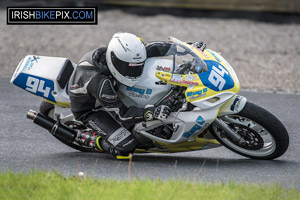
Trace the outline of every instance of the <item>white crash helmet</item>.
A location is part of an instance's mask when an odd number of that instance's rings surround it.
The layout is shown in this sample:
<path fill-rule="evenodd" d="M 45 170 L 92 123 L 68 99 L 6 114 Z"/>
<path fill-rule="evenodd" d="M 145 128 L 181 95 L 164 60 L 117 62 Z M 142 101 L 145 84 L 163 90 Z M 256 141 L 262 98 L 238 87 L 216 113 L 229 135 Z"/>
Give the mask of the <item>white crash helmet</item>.
<path fill-rule="evenodd" d="M 106 55 L 106 59 L 108 67 L 110 71 L 117 80 L 121 83 L 127 86 L 132 87 L 138 80 L 142 74 L 144 65 L 146 58 L 146 50 L 143 41 L 135 35 L 128 33 L 119 32 L 119 33 L 114 34 L 107 48 Z"/>

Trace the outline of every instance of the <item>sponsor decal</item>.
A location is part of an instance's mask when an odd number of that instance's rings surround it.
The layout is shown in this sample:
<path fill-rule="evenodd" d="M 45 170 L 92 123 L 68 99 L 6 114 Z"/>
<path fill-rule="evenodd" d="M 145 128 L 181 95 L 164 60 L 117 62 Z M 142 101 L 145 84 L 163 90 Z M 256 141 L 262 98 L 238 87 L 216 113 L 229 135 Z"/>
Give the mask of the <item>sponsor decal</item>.
<path fill-rule="evenodd" d="M 126 129 L 122 127 L 118 129 L 108 138 L 108 140 L 111 144 L 115 146 L 117 145 L 124 140 L 129 136 L 130 136 L 131 133 Z"/>
<path fill-rule="evenodd" d="M 125 129 L 124 129 L 119 133 L 113 138 L 112 137 L 112 142 L 115 143 L 122 140 L 127 134 L 127 130 Z"/>
<path fill-rule="evenodd" d="M 142 58 L 138 52 L 136 55 L 137 57 L 132 58 L 134 59 L 142 59 Z"/>
<path fill-rule="evenodd" d="M 186 80 L 180 75 L 175 74 L 174 76 L 173 74 L 170 80 L 170 82 L 180 83 L 192 85 L 199 85 L 199 84 L 198 82 L 194 82 L 189 80 Z M 189 76 L 188 78 L 190 78 Z"/>
<path fill-rule="evenodd" d="M 196 135 L 207 128 L 209 125 L 209 123 L 205 123 L 205 121 L 200 115 L 196 120 L 196 124 L 192 127 L 190 131 L 184 133 L 183 136 L 183 137 L 188 138 L 192 136 L 195 136 Z"/>
<path fill-rule="evenodd" d="M 37 56 L 33 56 L 33 58 L 29 57 L 26 62 L 23 68 L 23 71 L 29 70 L 27 71 L 31 70 L 35 62 L 37 63 L 38 61 L 37 60 L 41 58 Z"/>
<path fill-rule="evenodd" d="M 203 125 L 205 122 L 205 120 L 200 116 L 199 116 L 196 121 L 198 124 Z"/>
<path fill-rule="evenodd" d="M 197 76 L 191 75 L 186 75 L 186 80 L 191 81 L 193 81 L 197 80 Z"/>
<path fill-rule="evenodd" d="M 171 79 L 170 82 L 180 83 L 184 84 L 195 85 L 199 85 L 199 83 L 197 82 L 190 81 L 184 80 L 180 80 L 182 81 L 175 79 Z"/>
<path fill-rule="evenodd" d="M 30 60 L 31 62 L 31 57 L 29 57 L 26 62 L 23 68 L 23 72 L 24 71 L 29 67 L 27 66 L 31 63 Z M 33 66 L 33 63 L 32 64 Z"/>
<path fill-rule="evenodd" d="M 152 94 L 152 89 L 144 89 L 133 87 L 127 87 L 126 90 L 129 91 L 128 96 L 139 98 L 149 99 L 151 94 Z"/>
<path fill-rule="evenodd" d="M 18 24 L 65 24 L 92 24 L 96 25 L 98 16 L 97 13 L 97 7 L 89 7 L 91 8 L 83 7 L 70 7 L 66 8 L 56 7 L 39 7 L 41 8 L 35 7 L 30 8 L 28 7 L 7 7 L 7 25 Z"/>
<path fill-rule="evenodd" d="M 202 95 L 203 93 L 207 93 L 207 88 L 204 88 L 204 89 L 194 92 L 189 92 L 187 93 L 187 97 L 198 95 Z"/>
<path fill-rule="evenodd" d="M 137 59 L 142 59 L 142 57 L 135 57 L 132 59 L 139 60 Z"/>
<path fill-rule="evenodd" d="M 199 73 L 198 75 L 201 80 L 203 84 L 203 85 L 212 90 L 217 91 L 221 91 L 230 89 L 234 87 L 234 82 L 230 75 L 228 71 L 224 66 L 217 62 L 212 60 L 205 60 L 206 63 L 209 69 L 206 73 Z"/>
<path fill-rule="evenodd" d="M 133 139 L 123 145 L 123 147 L 125 147 L 134 142 L 136 140 Z"/>
<path fill-rule="evenodd" d="M 29 68 L 33 68 L 32 67 L 34 63 L 31 62 L 31 57 L 29 57 L 26 62 L 23 68 L 23 71 L 29 70 L 28 69 L 28 66 L 31 66 Z"/>
<path fill-rule="evenodd" d="M 33 56 L 33 60 L 32 58 L 31 62 L 36 61 L 38 64 L 38 59 L 40 59 L 40 57 L 38 56 Z"/>
<path fill-rule="evenodd" d="M 135 92 L 141 94 L 145 94 L 145 93 L 149 95 L 151 95 L 152 91 L 152 89 L 142 89 L 134 87 L 127 87 L 126 90 L 129 91 Z"/>
<path fill-rule="evenodd" d="M 213 65 L 212 70 L 209 77 L 208 78 L 208 79 L 213 85 L 219 89 L 219 91 L 222 91 L 226 83 L 226 80 L 224 78 L 224 74 L 229 75 L 228 71 L 222 66 L 220 65 L 217 66 L 219 67 L 214 66 Z"/>
<path fill-rule="evenodd" d="M 16 78 L 13 83 L 14 84 L 23 89 L 38 96 L 42 97 L 49 100 L 53 102 L 56 102 L 54 97 L 52 94 L 52 93 L 54 90 L 54 82 L 51 80 L 43 78 L 36 76 L 23 73 L 20 73 Z"/>
<path fill-rule="evenodd" d="M 128 96 L 138 98 L 142 98 L 146 99 L 146 100 L 150 98 L 150 95 L 144 95 L 132 92 L 130 92 L 129 91 Z"/>
<path fill-rule="evenodd" d="M 154 115 L 152 111 L 148 110 L 144 115 L 144 119 L 147 121 L 152 121 L 154 119 Z"/>
<path fill-rule="evenodd" d="M 190 97 L 190 99 L 191 101 L 202 97 L 205 97 L 207 94 L 206 93 L 201 95 L 195 96 Z"/>
<path fill-rule="evenodd" d="M 181 82 L 183 79 L 182 75 L 174 74 L 173 74 L 171 78 L 172 83 L 173 82 Z M 174 81 L 172 81 L 172 80 L 173 80 Z"/>
<path fill-rule="evenodd" d="M 129 63 L 128 67 L 129 66 L 133 67 L 140 66 L 144 65 L 143 61 L 142 63 Z"/>
<path fill-rule="evenodd" d="M 168 67 L 157 66 L 156 70 L 167 72 L 170 72 L 172 70 L 170 69 L 172 68 Z"/>
<path fill-rule="evenodd" d="M 115 95 L 111 95 L 103 94 L 102 93 L 101 98 L 109 100 L 114 100 L 118 97 Z"/>
<path fill-rule="evenodd" d="M 208 89 L 206 88 L 203 89 L 198 91 L 193 92 L 189 92 L 186 94 L 188 98 L 189 96 L 190 98 L 190 100 L 198 99 L 198 98 L 206 96 Z"/>

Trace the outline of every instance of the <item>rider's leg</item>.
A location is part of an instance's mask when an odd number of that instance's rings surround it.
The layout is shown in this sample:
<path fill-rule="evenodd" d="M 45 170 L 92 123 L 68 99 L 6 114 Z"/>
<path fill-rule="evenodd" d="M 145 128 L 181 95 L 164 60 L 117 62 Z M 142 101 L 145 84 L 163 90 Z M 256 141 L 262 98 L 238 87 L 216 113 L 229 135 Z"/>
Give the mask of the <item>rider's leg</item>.
<path fill-rule="evenodd" d="M 137 143 L 132 134 L 117 121 L 107 112 L 103 110 L 100 110 L 87 115 L 83 121 L 85 125 L 91 128 L 99 134 L 102 138 L 97 138 L 96 142 L 96 146 L 100 149 L 110 153 L 115 156 L 119 157 L 123 156 L 127 156 L 134 151 Z"/>

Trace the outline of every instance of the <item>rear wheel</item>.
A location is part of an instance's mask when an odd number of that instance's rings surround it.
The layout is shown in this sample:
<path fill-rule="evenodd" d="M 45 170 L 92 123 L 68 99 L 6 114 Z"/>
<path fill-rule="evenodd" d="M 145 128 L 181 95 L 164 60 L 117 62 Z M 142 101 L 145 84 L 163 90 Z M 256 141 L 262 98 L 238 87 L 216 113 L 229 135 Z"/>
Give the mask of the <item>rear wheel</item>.
<path fill-rule="evenodd" d="M 218 141 L 226 147 L 235 152 L 239 154 L 250 158 L 257 159 L 274 159 L 279 157 L 285 153 L 289 145 L 289 137 L 287 131 L 284 126 L 276 117 L 266 110 L 252 103 L 247 102 L 243 110 L 239 113 L 234 115 L 230 115 L 219 117 L 219 119 L 226 123 L 230 128 L 243 138 L 245 142 L 236 141 L 229 137 L 224 131 L 214 124 L 212 125 L 211 130 L 212 133 Z"/>
<path fill-rule="evenodd" d="M 58 136 L 53 135 L 54 137 L 66 145 L 72 148 L 82 152 L 99 152 L 94 149 L 95 148 L 90 148 L 82 146 L 76 142 L 70 142 L 61 138 L 57 137 Z M 54 105 L 48 102 L 44 101 L 42 101 L 40 105 L 40 113 L 46 116 L 48 116 L 52 118 L 54 110 Z M 77 122 L 73 121 L 68 121 L 64 123 L 65 125 L 70 127 L 73 129 L 77 129 L 81 130 L 83 128 L 82 125 Z"/>

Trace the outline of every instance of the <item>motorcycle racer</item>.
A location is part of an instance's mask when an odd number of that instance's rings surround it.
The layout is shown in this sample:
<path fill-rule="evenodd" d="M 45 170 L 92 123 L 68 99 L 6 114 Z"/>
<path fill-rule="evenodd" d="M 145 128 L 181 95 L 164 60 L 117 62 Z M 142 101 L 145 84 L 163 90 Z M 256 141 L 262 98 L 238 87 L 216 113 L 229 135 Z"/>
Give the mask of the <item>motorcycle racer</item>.
<path fill-rule="evenodd" d="M 100 151 L 108 152 L 120 159 L 129 157 L 127 156 L 134 151 L 137 143 L 132 134 L 127 129 L 131 124 L 143 121 L 150 121 L 154 119 L 162 119 L 167 118 L 171 110 L 166 105 L 161 105 L 155 108 L 153 105 L 146 105 L 144 109 L 133 106 L 127 108 L 122 102 L 119 96 L 118 91 L 120 84 L 131 87 L 138 81 L 143 71 L 144 64 L 147 58 L 160 56 L 164 56 L 170 48 L 171 44 L 166 42 L 154 42 L 144 45 L 143 40 L 134 35 L 129 33 L 121 32 L 114 34 L 107 47 L 103 47 L 89 52 L 82 57 L 79 62 L 77 67 L 70 80 L 68 90 L 71 103 L 71 110 L 77 120 L 82 122 L 96 132 L 99 137 L 95 137 L 92 135 L 83 135 L 83 142 L 85 145 L 94 146 Z M 126 123 L 126 127 L 122 126 Z"/>
<path fill-rule="evenodd" d="M 11 83 L 34 95 L 43 98 L 39 108 L 39 112 L 32 110 L 27 111 L 27 118 L 39 126 L 47 130 L 58 140 L 71 148 L 84 152 L 104 151 L 109 152 L 119 158 L 125 158 L 137 148 L 139 153 L 148 152 L 162 152 L 166 153 L 183 152 L 215 148 L 223 145 L 234 152 L 253 159 L 276 159 L 285 153 L 289 145 L 289 136 L 285 127 L 274 115 L 258 105 L 247 101 L 245 97 L 238 95 L 240 87 L 239 81 L 233 68 L 219 53 L 209 49 L 205 49 L 206 45 L 202 42 L 189 43 L 181 41 L 171 36 L 167 42 L 152 42 L 145 46 L 141 40 L 132 34 L 124 33 L 119 33 L 114 35 L 108 47 L 100 48 L 92 51 L 82 58 L 78 66 L 67 58 L 31 55 L 27 55 L 19 63 L 11 79 Z M 65 115 L 70 109 L 70 104 L 73 113 Z M 145 61 L 145 69 L 141 69 Z"/>

